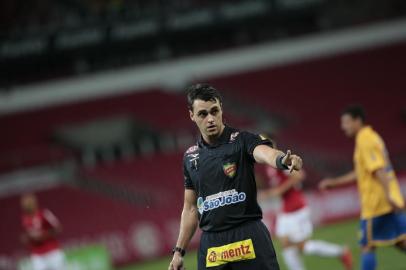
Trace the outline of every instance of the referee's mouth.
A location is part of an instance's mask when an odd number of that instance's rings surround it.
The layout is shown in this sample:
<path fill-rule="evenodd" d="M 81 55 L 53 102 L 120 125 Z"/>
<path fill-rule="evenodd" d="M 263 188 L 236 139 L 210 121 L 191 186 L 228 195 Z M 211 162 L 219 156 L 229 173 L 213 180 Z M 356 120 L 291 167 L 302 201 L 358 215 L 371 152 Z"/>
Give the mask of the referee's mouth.
<path fill-rule="evenodd" d="M 215 125 L 211 125 L 207 127 L 207 131 L 211 133 L 217 131 L 217 126 Z"/>

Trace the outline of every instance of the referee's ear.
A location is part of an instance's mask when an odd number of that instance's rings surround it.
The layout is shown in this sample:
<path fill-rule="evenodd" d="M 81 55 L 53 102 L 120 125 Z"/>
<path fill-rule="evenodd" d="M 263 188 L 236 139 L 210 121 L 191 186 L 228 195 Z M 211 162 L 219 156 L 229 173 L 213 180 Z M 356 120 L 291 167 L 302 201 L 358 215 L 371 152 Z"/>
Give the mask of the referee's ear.
<path fill-rule="evenodd" d="M 194 112 L 193 111 L 189 109 L 189 113 L 190 119 L 194 122 L 195 122 L 194 117 L 193 119 L 194 115 Z"/>

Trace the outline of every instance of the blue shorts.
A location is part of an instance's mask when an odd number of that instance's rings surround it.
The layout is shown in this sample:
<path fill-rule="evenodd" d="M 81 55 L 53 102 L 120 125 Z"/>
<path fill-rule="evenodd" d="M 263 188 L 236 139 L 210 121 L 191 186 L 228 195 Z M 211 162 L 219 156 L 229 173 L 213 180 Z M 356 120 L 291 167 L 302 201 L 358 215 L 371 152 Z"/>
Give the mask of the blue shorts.
<path fill-rule="evenodd" d="M 361 231 L 361 238 L 359 242 L 361 246 L 369 246 L 373 247 L 380 246 L 393 245 L 402 240 L 406 240 L 406 214 L 402 212 L 396 212 L 390 213 L 368 219 L 362 219 L 360 223 Z"/>

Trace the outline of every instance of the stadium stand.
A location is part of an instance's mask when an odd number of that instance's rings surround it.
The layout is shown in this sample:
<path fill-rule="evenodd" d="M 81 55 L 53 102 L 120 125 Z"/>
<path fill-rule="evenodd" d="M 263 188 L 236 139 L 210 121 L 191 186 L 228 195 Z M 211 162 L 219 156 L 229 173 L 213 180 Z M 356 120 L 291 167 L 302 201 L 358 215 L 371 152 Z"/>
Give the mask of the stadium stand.
<path fill-rule="evenodd" d="M 166 249 L 170 249 L 172 237 L 165 236 L 168 230 L 165 224 L 161 222 L 163 218 L 167 220 L 175 220 L 175 214 L 181 207 L 180 197 L 172 199 L 170 204 L 166 201 L 156 205 L 140 206 L 129 204 L 118 199 L 115 200 L 97 193 L 70 186 L 62 186 L 37 192 L 41 205 L 55 212 L 63 225 L 64 231 L 61 239 L 64 246 L 76 246 L 101 242 L 107 246 L 117 265 L 142 259 L 146 257 L 136 244 L 141 239 L 135 239 L 138 225 L 149 223 L 155 228 L 154 232 L 159 240 L 160 247 L 155 251 L 154 256 L 164 253 Z M 19 230 L 14 229 L 20 227 L 19 196 L 10 196 L 6 198 L 0 198 L 1 207 L 0 214 L 9 217 L 0 223 L 0 234 L 2 241 L 0 248 L 0 254 L 26 254 L 21 245 L 16 239 L 19 239 Z M 181 185 L 174 184 L 172 188 L 181 189 Z"/>
<path fill-rule="evenodd" d="M 220 89 L 229 89 L 228 94 L 259 106 L 275 114 L 283 115 L 288 122 L 286 127 L 277 135 L 278 139 L 285 145 L 299 144 L 306 151 L 313 151 L 324 154 L 326 158 L 337 155 L 342 156 L 350 153 L 351 145 L 345 139 L 339 129 L 339 114 L 344 107 L 350 103 L 360 103 L 367 109 L 369 122 L 382 133 L 384 137 L 392 138 L 387 142 L 392 155 L 397 155 L 406 145 L 401 130 L 403 126 L 401 116 L 404 100 L 406 96 L 404 89 L 406 80 L 401 71 L 402 62 L 406 59 L 406 44 L 402 43 L 390 47 L 353 53 L 286 66 L 260 70 L 209 80 Z M 378 110 L 373 108 L 380 108 L 383 104 L 392 104 Z"/>
<path fill-rule="evenodd" d="M 157 133 L 182 134 L 194 134 L 194 128 L 187 116 L 187 109 L 184 96 L 176 93 L 165 92 L 161 90 L 152 89 L 130 94 L 110 97 L 49 108 L 17 114 L 0 116 L 0 122 L 5 131 L 0 134 L 0 146 L 2 150 L 2 158 L 0 162 L 0 169 L 4 169 L 29 165 L 36 165 L 52 160 L 58 160 L 72 155 L 74 151 L 61 144 L 57 139 L 57 132 L 65 127 L 83 124 L 96 120 L 105 119 L 117 116 L 128 116 L 143 129 L 151 129 Z M 252 124 L 249 119 L 242 117 L 232 117 L 227 115 L 227 121 L 242 126 L 248 126 Z M 30 136 L 25 135 L 29 132 Z M 181 115 L 186 117 L 179 117 Z"/>
<path fill-rule="evenodd" d="M 81 175 L 86 179 L 93 179 L 124 187 L 130 190 L 150 195 L 145 203 L 151 205 L 163 207 L 169 202 L 174 202 L 178 203 L 182 200 L 174 194 L 182 193 L 183 178 L 182 173 L 182 153 L 177 152 L 169 154 L 157 154 L 150 156 L 137 158 L 130 160 L 120 161 L 110 164 L 102 165 L 91 168 L 84 168 Z M 165 192 L 168 190 L 174 191 L 174 193 Z"/>
<path fill-rule="evenodd" d="M 181 99 L 175 95 L 171 95 L 160 91 L 154 90 L 139 94 L 121 97 L 108 98 L 97 101 L 91 101 L 78 104 L 73 104 L 18 114 L 1 116 L 0 118 L 1 126 L 5 128 L 1 135 L 0 144 L 4 158 L 14 156 L 17 158 L 32 160 L 35 164 L 35 158 L 30 158 L 26 156 L 27 152 L 37 156 L 38 161 L 45 160 L 48 155 L 50 160 L 55 157 L 56 148 L 60 152 L 64 152 L 62 146 L 55 146 L 55 137 L 57 130 L 67 125 L 83 123 L 97 119 L 109 117 L 116 115 L 131 115 L 156 129 L 163 130 L 170 130 L 177 127 L 185 125 L 186 119 L 178 118 L 174 118 L 170 121 L 168 121 L 171 117 L 170 110 L 172 105 L 176 105 L 176 108 L 180 108 Z M 155 114 L 153 111 L 160 107 L 162 115 Z M 155 104 L 155 106 L 138 106 L 135 104 Z M 8 163 L 13 162 L 9 158 Z M 9 164 L 5 167 L 13 165 Z"/>
<path fill-rule="evenodd" d="M 219 1 L 188 1 L 178 0 L 169 2 L 161 1 L 126 1 L 122 0 L 96 1 L 59 0 L 55 1 L 40 1 L 36 0 L 22 1 L 5 0 L 0 2 L 0 36 L 2 40 L 0 47 L 0 54 L 2 61 L 7 68 L 3 72 L 7 75 L 0 77 L 0 91 L 7 90 L 24 83 L 85 74 L 106 69 L 136 65 L 239 47 L 312 33 L 317 33 L 380 21 L 385 18 L 398 18 L 406 13 L 406 8 L 403 0 L 377 1 L 346 1 L 334 0 L 326 1 L 310 0 L 297 2 L 284 0 L 238 1 L 223 0 Z"/>

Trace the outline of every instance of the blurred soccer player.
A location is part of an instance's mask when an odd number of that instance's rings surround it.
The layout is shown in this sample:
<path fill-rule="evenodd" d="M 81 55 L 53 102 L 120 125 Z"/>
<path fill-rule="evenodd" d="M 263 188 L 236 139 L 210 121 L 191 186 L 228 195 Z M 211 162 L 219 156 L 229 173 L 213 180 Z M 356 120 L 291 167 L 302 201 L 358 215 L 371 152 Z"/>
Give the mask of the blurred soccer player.
<path fill-rule="evenodd" d="M 290 173 L 285 171 L 281 171 L 267 165 L 266 172 L 271 188 L 263 190 L 258 194 L 262 201 L 272 197 L 281 197 L 283 204 L 282 212 L 277 216 L 276 225 L 276 235 L 281 243 L 283 250 L 282 254 L 285 262 L 289 270 L 305 270 L 300 253 L 325 257 L 339 258 L 343 264 L 346 270 L 352 269 L 352 256 L 349 249 L 339 245 L 319 240 L 310 240 L 313 230 L 313 226 L 310 215 L 310 210 L 307 206 L 306 200 L 301 188 L 301 183 L 305 178 L 305 174 L 303 170 Z"/>
<path fill-rule="evenodd" d="M 262 212 L 257 201 L 257 192 L 254 174 L 254 162 L 263 163 L 284 170 L 300 170 L 302 166 L 301 158 L 288 152 L 286 154 L 273 148 L 269 140 L 258 135 L 232 128 L 223 124 L 222 100 L 218 91 L 209 85 L 196 84 L 188 89 L 188 103 L 190 119 L 198 126 L 201 136 L 197 143 L 187 150 L 184 157 L 184 205 L 181 217 L 180 231 L 177 243 L 173 251 L 173 258 L 169 266 L 169 270 L 178 270 L 183 269 L 183 255 L 196 229 L 198 224 L 203 231 L 198 254 L 198 269 L 235 270 L 278 270 L 279 268 L 271 237 L 265 225 L 261 222 Z"/>
<path fill-rule="evenodd" d="M 361 262 L 362 270 L 372 270 L 376 269 L 376 261 L 375 248 L 379 246 L 391 245 L 395 245 L 402 251 L 406 252 L 406 216 L 402 211 L 405 205 L 394 170 L 392 166 L 384 143 L 382 139 L 372 127 L 365 124 L 365 115 L 363 109 L 358 106 L 352 106 L 344 110 L 341 116 L 341 126 L 345 134 L 350 137 L 355 137 L 356 144 L 354 154 L 355 171 L 352 171 L 342 176 L 321 181 L 320 186 L 321 189 L 326 189 L 357 181 L 361 204 L 361 221 L 360 223 L 362 235 L 360 240 L 360 244 L 362 248 L 362 260 Z"/>
<path fill-rule="evenodd" d="M 61 230 L 61 226 L 57 218 L 47 209 L 40 209 L 35 195 L 31 194 L 26 194 L 21 197 L 21 207 L 23 212 L 22 221 L 23 232 L 21 236 L 21 241 L 29 247 L 31 254 L 31 259 L 33 267 L 33 270 L 65 270 L 65 257 L 55 237 Z"/>

